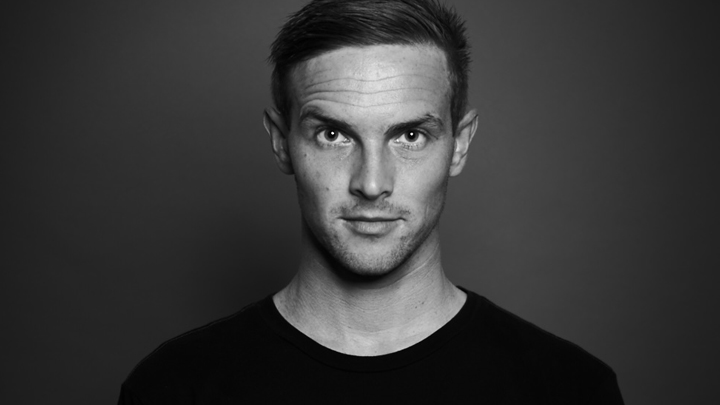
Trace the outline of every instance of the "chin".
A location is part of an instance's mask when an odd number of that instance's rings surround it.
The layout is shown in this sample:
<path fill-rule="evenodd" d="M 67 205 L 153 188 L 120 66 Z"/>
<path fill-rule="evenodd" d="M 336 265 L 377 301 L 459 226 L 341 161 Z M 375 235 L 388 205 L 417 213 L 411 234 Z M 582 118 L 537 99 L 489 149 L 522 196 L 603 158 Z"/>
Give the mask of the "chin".
<path fill-rule="evenodd" d="M 361 278 L 372 279 L 380 278 L 391 273 L 401 265 L 406 259 L 405 255 L 399 254 L 399 252 L 392 252 L 387 255 L 375 256 L 354 254 L 346 252 L 342 252 L 338 257 L 334 257 L 340 268 L 351 274 Z"/>
<path fill-rule="evenodd" d="M 323 229 L 319 227 L 315 229 L 305 222 L 305 229 L 318 250 L 338 276 L 345 279 L 356 281 L 370 281 L 382 278 L 393 273 L 410 259 L 415 254 L 431 232 L 434 226 L 423 227 L 419 231 L 388 238 L 381 238 L 372 243 L 355 240 L 348 237 L 344 229 L 336 230 Z"/>
<path fill-rule="evenodd" d="M 347 240 L 341 242 L 340 238 L 333 238 L 323 245 L 327 255 L 333 263 L 333 267 L 339 275 L 353 278 L 359 280 L 372 280 L 381 278 L 394 272 L 405 263 L 415 252 L 422 241 L 414 238 L 410 239 L 401 237 L 389 245 L 372 247 L 366 246 L 351 246 Z"/>

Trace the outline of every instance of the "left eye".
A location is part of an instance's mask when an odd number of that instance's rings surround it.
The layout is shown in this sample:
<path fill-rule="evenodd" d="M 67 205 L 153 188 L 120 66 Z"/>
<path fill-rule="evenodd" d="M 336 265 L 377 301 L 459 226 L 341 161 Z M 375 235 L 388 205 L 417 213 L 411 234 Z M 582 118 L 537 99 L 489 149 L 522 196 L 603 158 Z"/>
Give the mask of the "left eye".
<path fill-rule="evenodd" d="M 411 130 L 404 133 L 395 140 L 395 142 L 402 144 L 408 147 L 415 148 L 421 147 L 426 143 L 426 138 L 424 134 L 419 131 L 415 130 Z"/>
<path fill-rule="evenodd" d="M 414 143 L 415 142 L 420 138 L 421 134 L 416 131 L 409 131 L 403 135 L 408 142 L 410 142 Z"/>

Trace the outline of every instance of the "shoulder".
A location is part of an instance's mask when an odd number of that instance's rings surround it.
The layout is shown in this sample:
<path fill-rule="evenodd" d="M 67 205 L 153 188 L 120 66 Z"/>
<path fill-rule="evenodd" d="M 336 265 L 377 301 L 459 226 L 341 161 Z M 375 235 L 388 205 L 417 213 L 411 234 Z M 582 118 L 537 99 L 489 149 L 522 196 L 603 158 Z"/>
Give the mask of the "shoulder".
<path fill-rule="evenodd" d="M 594 396 L 603 395 L 609 390 L 613 396 L 617 388 L 616 376 L 613 370 L 605 363 L 579 346 L 555 335 L 498 306 L 485 298 L 476 295 L 476 312 L 475 321 L 471 327 L 475 350 L 479 350 L 496 371 L 513 377 L 516 382 L 523 382 L 528 388 L 543 391 L 551 398 L 583 398 L 582 404 Z"/>
<path fill-rule="evenodd" d="M 507 346 L 515 351 L 529 356 L 546 357 L 550 355 L 554 358 L 564 358 L 569 357 L 578 361 L 587 362 L 600 367 L 608 367 L 603 362 L 576 344 L 555 335 L 497 305 L 483 297 L 479 297 L 479 304 L 482 308 L 483 324 L 490 335 L 487 337 L 499 345 Z"/>
<path fill-rule="evenodd" d="M 123 384 L 121 395 L 128 397 L 139 395 L 146 399 L 156 396 L 166 398 L 171 397 L 184 398 L 183 392 L 197 391 L 197 386 L 215 376 L 225 374 L 239 363 L 253 363 L 257 352 L 251 348 L 260 346 L 260 342 L 268 340 L 264 333 L 263 321 L 258 312 L 262 301 L 244 307 L 238 312 L 182 334 L 165 342 L 144 358 L 132 371 Z"/>

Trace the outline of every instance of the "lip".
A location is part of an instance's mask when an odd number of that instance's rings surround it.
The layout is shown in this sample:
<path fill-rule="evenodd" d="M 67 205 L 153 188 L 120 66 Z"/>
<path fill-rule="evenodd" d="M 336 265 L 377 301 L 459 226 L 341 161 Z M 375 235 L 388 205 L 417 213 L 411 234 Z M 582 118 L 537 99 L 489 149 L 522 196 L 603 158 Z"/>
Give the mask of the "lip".
<path fill-rule="evenodd" d="M 344 225 L 352 231 L 357 234 L 376 237 L 385 235 L 391 232 L 399 224 L 400 220 L 399 218 L 385 217 L 374 217 L 359 216 L 355 217 L 350 217 L 342 218 Z"/>
<path fill-rule="evenodd" d="M 347 221 L 375 222 L 392 221 L 399 220 L 399 218 L 393 217 L 371 216 L 356 216 L 352 217 L 344 217 L 343 219 Z"/>

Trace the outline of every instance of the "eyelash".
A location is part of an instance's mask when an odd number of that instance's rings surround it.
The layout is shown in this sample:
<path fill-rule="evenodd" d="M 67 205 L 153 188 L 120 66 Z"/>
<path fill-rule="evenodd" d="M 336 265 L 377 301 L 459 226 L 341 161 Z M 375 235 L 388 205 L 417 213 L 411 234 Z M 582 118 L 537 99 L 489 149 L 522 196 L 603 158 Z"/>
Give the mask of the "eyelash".
<path fill-rule="evenodd" d="M 393 143 L 397 144 L 401 147 L 408 150 L 417 150 L 423 148 L 428 141 L 429 137 L 422 131 L 415 129 L 404 132 L 393 139 Z M 316 137 L 321 146 L 326 147 L 341 147 L 352 142 L 352 140 L 346 136 L 341 131 L 331 128 L 320 128 L 316 134 Z M 415 133 L 420 138 L 414 142 L 401 142 L 400 139 L 406 136 L 409 133 Z M 345 139 L 338 142 L 326 140 L 325 135 L 329 132 L 335 132 L 337 136 Z"/>
<path fill-rule="evenodd" d="M 322 128 L 317 132 L 316 136 L 320 144 L 325 147 L 339 147 L 344 144 L 350 143 L 352 141 L 340 131 L 330 128 Z M 336 132 L 338 137 L 344 138 L 344 140 L 337 142 L 330 141 L 325 138 L 325 134 L 329 132 Z"/>
<path fill-rule="evenodd" d="M 419 130 L 414 129 L 410 130 L 404 132 L 399 136 L 394 139 L 394 142 L 400 144 L 403 148 L 411 150 L 415 150 L 420 149 L 424 147 L 428 141 L 428 136 L 423 132 Z M 403 137 L 412 132 L 416 133 L 419 139 L 414 142 L 410 142 L 404 143 L 398 140 Z"/>

